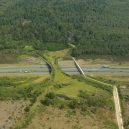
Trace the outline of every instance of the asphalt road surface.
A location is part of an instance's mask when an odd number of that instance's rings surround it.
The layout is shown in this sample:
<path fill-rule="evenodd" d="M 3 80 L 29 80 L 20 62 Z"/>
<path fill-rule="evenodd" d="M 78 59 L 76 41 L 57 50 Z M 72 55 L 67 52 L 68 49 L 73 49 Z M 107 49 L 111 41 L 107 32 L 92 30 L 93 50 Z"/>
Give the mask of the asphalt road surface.
<path fill-rule="evenodd" d="M 129 67 L 116 67 L 114 66 L 105 68 L 102 66 L 89 65 L 87 66 L 81 66 L 81 67 L 85 74 L 117 74 L 124 75 L 129 74 Z M 60 66 L 60 67 L 62 70 L 63 71 L 69 74 L 77 74 L 78 73 L 79 75 L 79 72 L 77 68 L 75 67 L 77 66 L 69 66 L 71 67 L 65 66 Z"/>
<path fill-rule="evenodd" d="M 49 69 L 47 65 L 35 65 L 31 66 L 32 65 L 28 66 L 14 66 L 4 67 L 0 67 L 0 72 L 1 76 L 3 74 L 49 74 Z M 85 74 L 118 74 L 122 75 L 122 74 L 124 75 L 129 74 L 129 67 L 116 67 L 104 68 L 101 66 L 90 65 L 88 66 L 81 66 L 81 67 Z M 76 66 L 72 65 L 74 66 L 60 66 L 60 69 L 66 73 L 69 74 L 79 74 L 79 72 Z"/>
<path fill-rule="evenodd" d="M 49 74 L 49 67 L 48 69 L 47 65 L 36 65 L 32 66 L 14 66 L 4 67 L 0 67 L 0 75 L 5 74 L 5 75 L 8 74 Z"/>

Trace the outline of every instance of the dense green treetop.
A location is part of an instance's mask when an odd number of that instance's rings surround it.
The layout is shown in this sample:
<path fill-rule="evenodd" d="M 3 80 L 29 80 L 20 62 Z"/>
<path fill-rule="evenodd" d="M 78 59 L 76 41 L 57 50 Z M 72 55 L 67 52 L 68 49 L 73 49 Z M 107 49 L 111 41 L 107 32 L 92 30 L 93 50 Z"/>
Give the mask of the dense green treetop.
<path fill-rule="evenodd" d="M 76 46 L 74 49 L 72 54 L 75 56 L 86 55 L 113 55 L 122 56 L 129 55 L 129 14 L 128 16 L 129 10 L 129 1 L 127 0 L 121 1 L 123 0 L 0 0 L 0 49 L 12 49 L 23 48 L 27 45 L 32 45 L 35 49 L 44 50 L 46 49 L 51 50 L 56 50 L 66 48 L 70 42 Z"/>

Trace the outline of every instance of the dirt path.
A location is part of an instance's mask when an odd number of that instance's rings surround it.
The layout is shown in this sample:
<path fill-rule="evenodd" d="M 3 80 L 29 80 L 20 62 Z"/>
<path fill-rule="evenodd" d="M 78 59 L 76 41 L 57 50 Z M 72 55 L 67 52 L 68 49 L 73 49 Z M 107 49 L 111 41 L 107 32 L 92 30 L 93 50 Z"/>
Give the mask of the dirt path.
<path fill-rule="evenodd" d="M 114 86 L 113 93 L 115 103 L 116 115 L 119 129 L 124 129 L 122 116 L 121 109 L 119 96 L 118 91 L 116 86 Z"/>

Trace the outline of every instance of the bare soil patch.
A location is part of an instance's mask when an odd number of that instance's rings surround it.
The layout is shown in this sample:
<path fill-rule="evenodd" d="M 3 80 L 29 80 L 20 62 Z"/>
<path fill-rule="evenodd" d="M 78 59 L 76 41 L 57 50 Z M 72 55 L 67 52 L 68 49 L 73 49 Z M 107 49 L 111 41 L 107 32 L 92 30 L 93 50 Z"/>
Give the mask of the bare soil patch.
<path fill-rule="evenodd" d="M 124 75 L 126 76 L 122 75 L 124 76 L 120 75 L 105 75 L 101 76 L 103 75 L 98 75 L 97 77 L 101 77 L 106 79 L 111 80 L 122 82 L 129 82 L 129 75 Z M 94 76 L 96 77 L 96 75 Z"/>
<path fill-rule="evenodd" d="M 58 62 L 59 66 L 65 66 L 66 67 L 75 66 L 74 61 L 72 60 L 59 60 Z"/>
<path fill-rule="evenodd" d="M 21 63 L 34 64 L 46 64 L 45 61 L 44 61 L 41 59 L 37 57 L 29 56 L 25 55 L 21 55 L 23 56 L 20 56 L 18 60 L 20 64 Z"/>
<path fill-rule="evenodd" d="M 25 112 L 24 110 L 27 105 L 29 105 L 29 101 L 25 101 L 21 100 L 14 101 L 8 100 L 10 101 L 0 101 L 0 129 L 9 129 L 14 126 L 14 125 L 21 117 Z"/>
<path fill-rule="evenodd" d="M 82 115 L 79 110 L 74 111 L 70 110 L 65 110 L 67 109 L 60 110 L 57 108 L 52 107 L 48 107 L 45 111 L 41 113 L 36 116 L 35 117 L 30 124 L 26 129 L 101 129 L 99 128 L 107 129 L 106 125 L 104 128 L 105 121 L 102 120 L 105 119 L 106 116 L 108 120 L 110 116 L 111 118 L 111 122 L 115 117 L 113 113 L 111 117 L 110 114 L 112 112 L 103 111 L 106 112 L 102 117 L 98 118 L 94 115 L 88 116 L 90 115 Z M 100 113 L 104 112 L 101 110 L 97 112 L 97 116 L 99 114 L 101 117 Z M 103 117 L 105 118 L 102 118 Z"/>
<path fill-rule="evenodd" d="M 107 65 L 120 66 L 128 66 L 129 64 L 129 60 L 123 60 L 125 61 L 121 60 L 108 59 L 104 58 L 106 59 L 101 58 L 103 59 L 95 58 L 97 59 L 78 59 L 78 63 L 83 66 L 84 65 Z"/>

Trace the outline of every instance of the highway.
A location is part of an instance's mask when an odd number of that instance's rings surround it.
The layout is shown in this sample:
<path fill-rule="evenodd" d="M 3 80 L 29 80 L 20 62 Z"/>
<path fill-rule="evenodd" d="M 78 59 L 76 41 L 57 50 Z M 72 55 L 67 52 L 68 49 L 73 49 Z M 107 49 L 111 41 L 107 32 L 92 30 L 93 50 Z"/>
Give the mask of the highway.
<path fill-rule="evenodd" d="M 8 74 L 6 75 L 11 74 L 49 74 L 49 70 L 47 66 L 48 65 L 36 65 L 30 66 L 32 65 L 28 66 L 12 66 L 4 67 L 0 67 L 0 75 L 5 75 Z"/>
<path fill-rule="evenodd" d="M 49 70 L 50 71 L 47 65 L 43 64 L 44 65 L 38 65 L 22 66 L 11 66 L 5 67 L 1 66 L 0 69 L 0 75 L 5 74 L 49 74 Z M 125 75 L 129 75 L 129 67 L 115 67 L 115 66 L 107 68 L 103 68 L 102 66 L 88 65 L 86 66 L 81 66 L 81 67 L 85 74 L 116 74 Z M 60 69 L 66 73 L 69 74 L 79 74 L 79 72 L 76 66 L 74 65 L 71 66 L 59 65 Z"/>
<path fill-rule="evenodd" d="M 129 67 L 121 67 L 115 66 L 117 67 L 113 66 L 108 68 L 109 67 L 105 68 L 102 66 L 89 65 L 87 66 L 81 66 L 81 67 L 85 74 L 116 74 L 125 75 L 129 75 Z M 77 68 L 75 67 L 77 66 L 69 66 L 71 67 L 61 65 L 60 67 L 62 70 L 63 71 L 69 74 L 77 74 L 78 73 L 79 75 L 79 72 Z"/>

